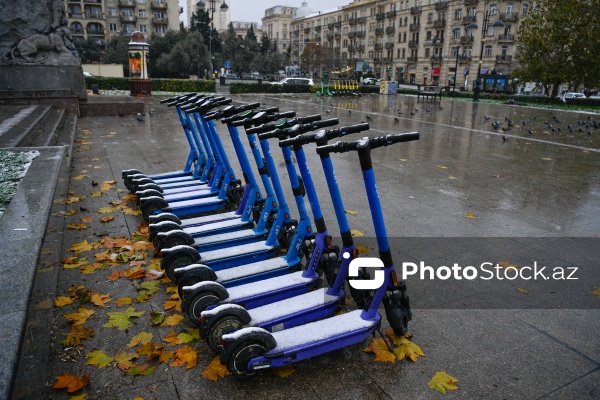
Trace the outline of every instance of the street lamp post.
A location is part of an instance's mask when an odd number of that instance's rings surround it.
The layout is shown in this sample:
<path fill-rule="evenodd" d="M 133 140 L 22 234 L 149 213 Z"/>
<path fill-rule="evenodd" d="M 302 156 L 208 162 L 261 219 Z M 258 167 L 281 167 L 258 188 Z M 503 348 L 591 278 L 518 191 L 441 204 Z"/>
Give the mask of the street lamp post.
<path fill-rule="evenodd" d="M 477 77 L 477 82 L 479 83 L 482 64 L 483 55 L 485 42 L 485 37 L 487 33 L 488 25 L 490 21 L 490 17 L 498 13 L 498 9 L 494 9 L 490 10 L 482 11 L 478 11 L 472 15 L 475 16 L 480 13 L 484 14 L 484 18 L 482 28 L 481 44 L 479 61 Z M 476 31 L 479 27 L 476 22 L 472 22 L 465 28 L 469 31 Z M 504 22 L 499 19 L 491 26 L 500 28 L 505 26 Z"/>
<path fill-rule="evenodd" d="M 209 38 L 209 47 L 210 69 L 210 74 L 211 80 L 214 69 L 212 55 L 212 43 L 214 28 L 214 13 L 216 8 L 215 6 L 216 0 L 207 0 L 210 4 L 209 10 L 210 12 L 210 22 L 211 22 Z M 204 1 L 201 0 L 196 3 L 197 8 L 202 11 L 205 9 L 206 5 Z M 220 12 L 226 12 L 229 8 L 224 0 L 223 1 L 220 7 Z"/>

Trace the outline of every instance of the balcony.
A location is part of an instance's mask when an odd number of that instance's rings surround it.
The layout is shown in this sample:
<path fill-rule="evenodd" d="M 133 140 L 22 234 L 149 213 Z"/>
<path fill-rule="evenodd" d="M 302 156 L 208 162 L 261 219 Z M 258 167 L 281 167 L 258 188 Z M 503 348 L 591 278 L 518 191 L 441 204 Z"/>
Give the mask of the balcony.
<path fill-rule="evenodd" d="M 393 62 L 393 58 L 389 57 L 384 57 L 386 58 L 383 58 L 382 62 L 386 64 L 391 64 Z"/>
<path fill-rule="evenodd" d="M 365 16 L 361 17 L 357 17 L 359 18 L 357 20 L 359 24 L 363 24 L 366 23 L 367 19 L 367 17 L 363 17 Z"/>
<path fill-rule="evenodd" d="M 305 28 L 304 31 L 305 34 L 309 34 L 310 32 L 310 28 Z"/>
<path fill-rule="evenodd" d="M 385 15 L 383 13 L 379 13 L 377 14 L 376 15 L 376 20 L 381 20 L 383 19 Z"/>
<path fill-rule="evenodd" d="M 409 30 L 412 31 L 418 31 L 420 28 L 420 23 L 411 23 L 409 26 Z"/>
<path fill-rule="evenodd" d="M 392 11 L 390 11 L 386 13 L 386 17 L 389 19 L 392 19 L 396 17 L 396 11 L 394 10 Z"/>
<path fill-rule="evenodd" d="M 499 64 L 510 64 L 512 61 L 512 55 L 497 55 L 496 58 L 496 63 Z"/>
<path fill-rule="evenodd" d="M 472 56 L 460 55 L 459 57 L 458 55 L 458 60 L 459 64 L 470 64 L 472 60 Z"/>
<path fill-rule="evenodd" d="M 102 0 L 84 0 L 84 3 L 99 4 L 103 3 L 102 2 Z"/>
<path fill-rule="evenodd" d="M 435 20 L 433 24 L 434 28 L 442 28 L 446 26 L 446 21 L 445 19 L 441 19 L 439 20 Z"/>
<path fill-rule="evenodd" d="M 435 3 L 435 10 L 444 10 L 448 8 L 448 1 L 440 1 Z"/>
<path fill-rule="evenodd" d="M 327 37 L 328 41 L 332 41 L 334 37 L 334 35 L 330 33 L 330 34 L 327 35 Z"/>
<path fill-rule="evenodd" d="M 85 15 L 87 19 L 95 19 L 102 20 L 103 18 L 103 14 L 100 12 L 86 12 Z"/>
<path fill-rule="evenodd" d="M 427 46 L 442 46 L 443 44 L 443 40 L 439 38 L 435 38 L 425 41 L 424 45 Z"/>
<path fill-rule="evenodd" d="M 327 24 L 328 29 L 332 30 L 334 28 L 335 24 L 334 22 L 331 22 Z"/>
<path fill-rule="evenodd" d="M 339 33 L 335 33 L 334 36 L 336 40 L 340 40 L 341 36 L 341 34 Z"/>
<path fill-rule="evenodd" d="M 80 19 L 85 18 L 85 17 L 84 13 L 80 12 L 77 13 L 73 12 L 75 13 L 68 13 L 68 17 L 71 18 Z"/>
<path fill-rule="evenodd" d="M 419 42 L 416 40 L 410 40 L 408 44 L 409 48 L 418 48 L 419 46 Z"/>
<path fill-rule="evenodd" d="M 318 42 L 321 42 L 322 38 L 321 36 L 318 36 L 314 39 Z"/>
<path fill-rule="evenodd" d="M 386 34 L 394 34 L 396 30 L 395 31 L 395 27 L 391 26 L 390 27 L 386 27 L 385 30 Z"/>
<path fill-rule="evenodd" d="M 321 25 L 318 25 L 314 27 L 315 31 L 320 32 L 322 28 Z"/>
<path fill-rule="evenodd" d="M 119 14 L 119 18 L 121 22 L 135 22 L 137 21 L 137 17 L 132 15 L 125 15 L 121 14 L 120 16 Z"/>
<path fill-rule="evenodd" d="M 153 16 L 152 21 L 153 24 L 166 25 L 168 24 L 168 18 L 166 17 L 162 18 L 158 18 L 154 17 Z"/>
<path fill-rule="evenodd" d="M 356 33 L 356 37 L 361 38 L 365 37 L 366 34 L 365 31 L 357 31 Z"/>
<path fill-rule="evenodd" d="M 394 45 L 394 43 L 392 42 L 388 42 L 386 43 L 385 44 L 385 49 L 389 49 L 387 50 L 393 49 Z"/>
<path fill-rule="evenodd" d="M 84 33 L 84 32 L 83 28 L 70 28 L 70 33 L 73 35 L 83 35 Z"/>
<path fill-rule="evenodd" d="M 422 6 L 414 6 L 410 8 L 410 13 L 414 15 L 419 14 L 420 14 L 422 10 Z"/>
<path fill-rule="evenodd" d="M 375 50 L 379 50 L 383 49 L 384 46 L 383 43 L 376 43 L 375 46 Z"/>
<path fill-rule="evenodd" d="M 374 63 L 380 63 L 382 62 L 382 58 L 380 57 L 375 57 L 374 59 Z"/>
<path fill-rule="evenodd" d="M 351 26 L 353 26 L 357 24 L 358 22 L 356 18 L 351 18 L 348 20 L 348 24 Z"/>
<path fill-rule="evenodd" d="M 364 51 L 365 47 L 365 45 L 361 44 L 357 45 L 354 46 L 355 50 Z"/>
<path fill-rule="evenodd" d="M 442 56 L 438 55 L 432 55 L 430 59 L 432 65 L 438 65 L 442 63 Z"/>
<path fill-rule="evenodd" d="M 510 13 L 500 13 L 499 18 L 501 20 L 504 22 L 517 22 L 518 20 L 518 13 L 514 12 Z"/>
<path fill-rule="evenodd" d="M 167 4 L 166 2 L 152 1 L 151 4 L 151 8 L 154 9 L 167 9 Z"/>
<path fill-rule="evenodd" d="M 90 35 L 104 35 L 104 29 L 102 28 L 87 28 L 86 30 L 89 36 Z"/>
<path fill-rule="evenodd" d="M 348 32 L 348 38 L 350 38 L 351 39 L 356 37 L 356 32 Z"/>
<path fill-rule="evenodd" d="M 503 34 L 498 36 L 498 42 L 501 43 L 510 43 L 514 42 L 515 38 L 515 35 L 513 34 Z"/>
<path fill-rule="evenodd" d="M 384 28 L 377 28 L 375 31 L 375 35 L 379 36 L 384 34 Z"/>
<path fill-rule="evenodd" d="M 478 2 L 478 0 L 465 0 L 464 3 L 465 6 L 476 6 Z"/>
<path fill-rule="evenodd" d="M 135 7 L 136 5 L 136 1 L 134 0 L 119 0 L 118 4 L 122 7 Z M 84 1 L 88 2 L 91 0 L 86 0 Z"/>
<path fill-rule="evenodd" d="M 462 23 L 465 25 L 467 25 L 471 23 L 476 23 L 476 16 L 471 15 L 469 16 L 464 16 L 462 20 Z"/>
<path fill-rule="evenodd" d="M 462 36 L 460 39 L 460 43 L 463 45 L 472 45 L 474 42 L 474 37 L 472 36 Z"/>
<path fill-rule="evenodd" d="M 409 64 L 413 64 L 417 63 L 417 57 L 415 56 L 411 56 L 407 57 L 407 63 Z"/>

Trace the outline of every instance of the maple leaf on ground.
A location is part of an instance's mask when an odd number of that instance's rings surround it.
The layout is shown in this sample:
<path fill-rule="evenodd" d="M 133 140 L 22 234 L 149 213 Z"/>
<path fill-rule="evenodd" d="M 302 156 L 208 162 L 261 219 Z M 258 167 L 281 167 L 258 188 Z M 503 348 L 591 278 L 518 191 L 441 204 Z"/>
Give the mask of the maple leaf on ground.
<path fill-rule="evenodd" d="M 94 256 L 96 262 L 109 261 L 111 261 L 111 254 L 110 250 L 106 250 L 98 253 L 95 253 Z"/>
<path fill-rule="evenodd" d="M 61 342 L 65 347 L 74 346 L 81 344 L 83 339 L 91 339 L 94 335 L 94 331 L 92 327 L 85 328 L 81 325 L 72 325 L 69 333 L 63 341 Z"/>
<path fill-rule="evenodd" d="M 203 377 L 212 381 L 217 381 L 218 377 L 224 377 L 230 374 L 226 367 L 221 364 L 218 356 L 216 356 L 209 364 L 205 370 L 201 374 Z"/>
<path fill-rule="evenodd" d="M 82 217 L 78 219 L 82 221 L 82 222 L 89 223 L 93 221 L 94 217 Z"/>
<path fill-rule="evenodd" d="M 351 231 L 351 235 L 355 237 L 360 237 L 364 236 L 364 233 L 359 230 L 353 229 Z"/>
<path fill-rule="evenodd" d="M 86 354 L 86 356 L 88 359 L 85 364 L 88 365 L 97 365 L 101 369 L 114 362 L 114 358 L 107 355 L 101 350 L 95 350 L 91 352 Z"/>
<path fill-rule="evenodd" d="M 172 346 L 176 346 L 180 344 L 179 339 L 175 331 L 171 331 L 168 335 L 163 338 L 163 342 L 164 341 L 168 343 Z"/>
<path fill-rule="evenodd" d="M 91 192 L 90 193 L 91 197 L 100 197 L 102 196 L 102 192 L 100 191 L 93 191 Z"/>
<path fill-rule="evenodd" d="M 110 207 L 106 206 L 108 207 L 103 207 L 97 210 L 98 213 L 104 214 L 113 212 L 117 211 L 117 208 L 115 207 Z"/>
<path fill-rule="evenodd" d="M 181 306 L 181 302 L 178 295 L 173 295 L 165 302 L 164 306 L 164 310 L 168 310 L 173 309 L 173 310 L 181 312 L 182 311 Z"/>
<path fill-rule="evenodd" d="M 276 368 L 271 372 L 278 376 L 282 378 L 286 378 L 292 375 L 292 374 L 296 372 L 296 369 L 291 365 L 287 365 L 285 366 L 277 368 Z"/>
<path fill-rule="evenodd" d="M 80 224 L 69 223 L 71 224 L 67 224 L 67 228 L 74 230 L 80 230 L 87 229 L 91 228 L 87 225 L 82 223 Z"/>
<path fill-rule="evenodd" d="M 367 348 L 363 349 L 363 352 L 373 352 L 376 356 L 374 360 L 380 362 L 389 362 L 393 363 L 397 360 L 395 354 L 390 351 L 387 346 L 384 340 L 380 338 L 373 338 Z"/>
<path fill-rule="evenodd" d="M 142 214 L 142 211 L 138 209 L 126 208 L 121 209 L 122 213 L 135 216 L 138 216 Z"/>
<path fill-rule="evenodd" d="M 600 297 L 600 288 L 596 288 L 596 287 L 594 288 L 595 290 L 591 292 L 594 295 L 598 297 Z"/>
<path fill-rule="evenodd" d="M 122 271 L 114 271 L 107 277 L 107 281 L 114 281 L 124 277 L 124 272 Z"/>
<path fill-rule="evenodd" d="M 116 327 L 120 330 L 124 330 L 132 325 L 130 318 L 142 316 L 145 312 L 143 311 L 137 312 L 133 307 L 129 307 L 127 310 L 120 312 L 106 312 L 110 320 L 102 327 L 109 328 Z"/>
<path fill-rule="evenodd" d="M 135 335 L 127 346 L 131 348 L 136 346 L 139 344 L 145 345 L 151 341 L 153 337 L 153 334 L 151 333 L 146 332 L 142 331 L 137 335 Z"/>
<path fill-rule="evenodd" d="M 77 243 L 73 244 L 70 248 L 69 251 L 73 251 L 77 253 L 79 253 L 89 251 L 93 249 L 93 245 L 87 242 L 89 241 L 85 240 L 84 241 Z"/>
<path fill-rule="evenodd" d="M 356 248 L 360 254 L 370 255 L 370 252 L 367 246 L 363 244 L 356 244 Z"/>
<path fill-rule="evenodd" d="M 136 267 L 134 268 L 125 270 L 124 272 L 124 276 L 128 279 L 132 280 L 136 279 L 140 279 L 144 277 L 145 273 L 144 269 L 140 267 Z"/>
<path fill-rule="evenodd" d="M 123 200 L 132 201 L 137 201 L 137 196 L 134 194 L 130 193 L 123 196 Z"/>
<path fill-rule="evenodd" d="M 85 196 L 82 196 L 78 197 L 70 197 L 65 200 L 65 203 L 69 205 L 75 203 L 80 202 L 84 200 L 85 200 Z"/>
<path fill-rule="evenodd" d="M 89 374 L 85 374 L 81 377 L 68 374 L 64 374 L 57 377 L 57 382 L 52 386 L 58 389 L 62 388 L 66 388 L 68 393 L 72 393 L 77 391 L 89 384 Z"/>
<path fill-rule="evenodd" d="M 470 212 L 467 213 L 463 216 L 468 219 L 476 219 L 476 217 Z"/>
<path fill-rule="evenodd" d="M 181 332 L 177 337 L 180 344 L 188 343 L 193 341 L 197 339 L 199 339 L 199 333 L 198 331 L 198 336 L 195 336 L 195 335 L 188 332 Z"/>
<path fill-rule="evenodd" d="M 516 287 L 516 290 L 522 293 L 527 294 L 528 294 L 528 290 L 527 289 L 518 287 L 517 289 Z"/>
<path fill-rule="evenodd" d="M 154 251 L 154 247 L 152 243 L 147 241 L 141 240 L 142 241 L 137 241 L 132 244 L 132 249 L 135 251 Z"/>
<path fill-rule="evenodd" d="M 66 305 L 72 304 L 74 300 L 73 298 L 64 296 L 60 296 L 54 300 L 54 303 L 56 307 L 62 307 Z"/>
<path fill-rule="evenodd" d="M 106 217 L 101 217 L 100 220 L 102 223 L 105 223 L 113 221 L 116 218 L 113 216 L 104 216 Z"/>
<path fill-rule="evenodd" d="M 357 211 L 345 209 L 346 210 L 344 210 L 346 214 L 355 215 L 359 214 L 358 213 Z"/>
<path fill-rule="evenodd" d="M 446 390 L 456 390 L 459 388 L 454 384 L 459 381 L 455 378 L 449 375 L 444 371 L 438 371 L 432 378 L 428 383 L 429 388 L 436 390 L 442 393 L 442 394 L 446 394 Z"/>
<path fill-rule="evenodd" d="M 195 367 L 197 362 L 197 353 L 191 346 L 187 345 L 174 351 L 173 354 L 174 358 L 172 363 L 169 365 L 176 367 L 180 367 L 186 364 L 186 369 L 189 369 Z M 218 356 L 216 358 L 218 361 Z"/>
<path fill-rule="evenodd" d="M 79 308 L 77 313 L 66 314 L 65 317 L 68 320 L 73 321 L 74 326 L 75 325 L 82 325 L 86 322 L 89 317 L 95 313 L 95 311 L 90 309 L 84 308 Z"/>
<path fill-rule="evenodd" d="M 70 396 L 69 399 L 70 400 L 89 400 L 86 393 L 82 393 L 82 394 L 74 396 Z"/>
<path fill-rule="evenodd" d="M 116 306 L 118 307 L 122 307 L 127 305 L 131 305 L 133 303 L 133 299 L 130 297 L 126 297 L 124 298 L 120 298 L 115 301 Z"/>
<path fill-rule="evenodd" d="M 425 355 L 421 348 L 417 345 L 408 339 L 404 337 L 398 337 L 394 342 L 398 347 L 394 348 L 394 353 L 399 360 L 401 360 L 406 357 L 415 362 L 421 356 L 425 356 Z"/>
<path fill-rule="evenodd" d="M 104 307 L 110 300 L 110 294 L 102 294 L 96 293 L 91 295 L 91 303 L 99 307 Z"/>
<path fill-rule="evenodd" d="M 162 321 L 161 326 L 177 326 L 184 318 L 182 315 L 176 314 L 165 318 L 163 322 Z"/>
<path fill-rule="evenodd" d="M 149 368 L 148 367 L 147 363 L 146 365 L 138 366 L 128 369 L 127 372 L 130 376 L 140 376 L 138 375 L 148 376 L 153 374 L 157 366 L 153 366 Z"/>
<path fill-rule="evenodd" d="M 114 361 L 116 362 L 119 369 L 122 370 L 128 370 L 131 368 L 135 367 L 136 365 L 133 361 L 133 360 L 138 358 L 138 357 L 137 353 L 128 353 L 124 351 L 122 351 L 114 357 Z"/>

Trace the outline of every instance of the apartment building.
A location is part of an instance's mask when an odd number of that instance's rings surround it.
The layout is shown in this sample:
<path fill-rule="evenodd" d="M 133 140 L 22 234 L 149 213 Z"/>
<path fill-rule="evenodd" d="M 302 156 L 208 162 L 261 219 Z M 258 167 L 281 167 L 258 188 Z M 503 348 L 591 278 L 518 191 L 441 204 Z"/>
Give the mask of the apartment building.
<path fill-rule="evenodd" d="M 236 36 L 241 39 L 246 39 L 247 33 L 251 26 L 253 29 L 258 42 L 260 42 L 263 33 L 261 28 L 257 22 L 233 21 L 231 23 Z"/>
<path fill-rule="evenodd" d="M 292 21 L 296 16 L 297 7 L 292 7 L 278 5 L 265 10 L 265 15 L 262 19 L 262 30 L 272 42 L 276 44 L 277 51 L 281 53 L 286 53 L 292 44 L 292 38 L 291 31 Z"/>
<path fill-rule="evenodd" d="M 515 67 L 515 35 L 518 30 L 519 22 L 532 8 L 533 1 L 511 0 L 406 0 L 402 1 L 380 0 L 355 0 L 338 10 L 313 13 L 291 20 L 291 42 L 298 48 L 292 51 L 292 63 L 298 63 L 304 47 L 309 43 L 315 43 L 330 48 L 332 53 L 338 57 L 338 68 L 358 66 L 362 74 L 370 73 L 379 78 L 396 80 L 402 83 L 447 85 L 470 90 L 474 79 L 479 75 L 486 80 L 509 75 Z M 503 90 L 507 80 L 499 79 L 497 90 Z M 497 84 L 495 80 L 488 85 L 488 89 Z"/>
<path fill-rule="evenodd" d="M 135 31 L 141 31 L 148 37 L 153 34 L 163 35 L 169 30 L 179 30 L 179 9 L 178 0 L 65 0 L 68 21 L 73 39 L 80 39 L 94 38 L 103 46 L 110 37 L 119 35 L 130 36 Z"/>

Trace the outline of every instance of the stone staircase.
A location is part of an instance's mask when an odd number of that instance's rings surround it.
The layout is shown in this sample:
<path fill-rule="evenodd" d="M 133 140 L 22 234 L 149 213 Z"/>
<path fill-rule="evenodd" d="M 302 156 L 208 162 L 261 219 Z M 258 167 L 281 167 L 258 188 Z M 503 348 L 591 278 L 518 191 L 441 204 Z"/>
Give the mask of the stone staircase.
<path fill-rule="evenodd" d="M 25 147 L 36 147 L 59 146 L 69 144 L 70 140 L 61 139 L 61 136 L 70 136 L 71 131 L 74 131 L 77 118 L 75 114 L 68 113 L 63 109 L 48 105 L 15 105 L 13 106 L 4 106 L 0 107 L 0 148 Z"/>

